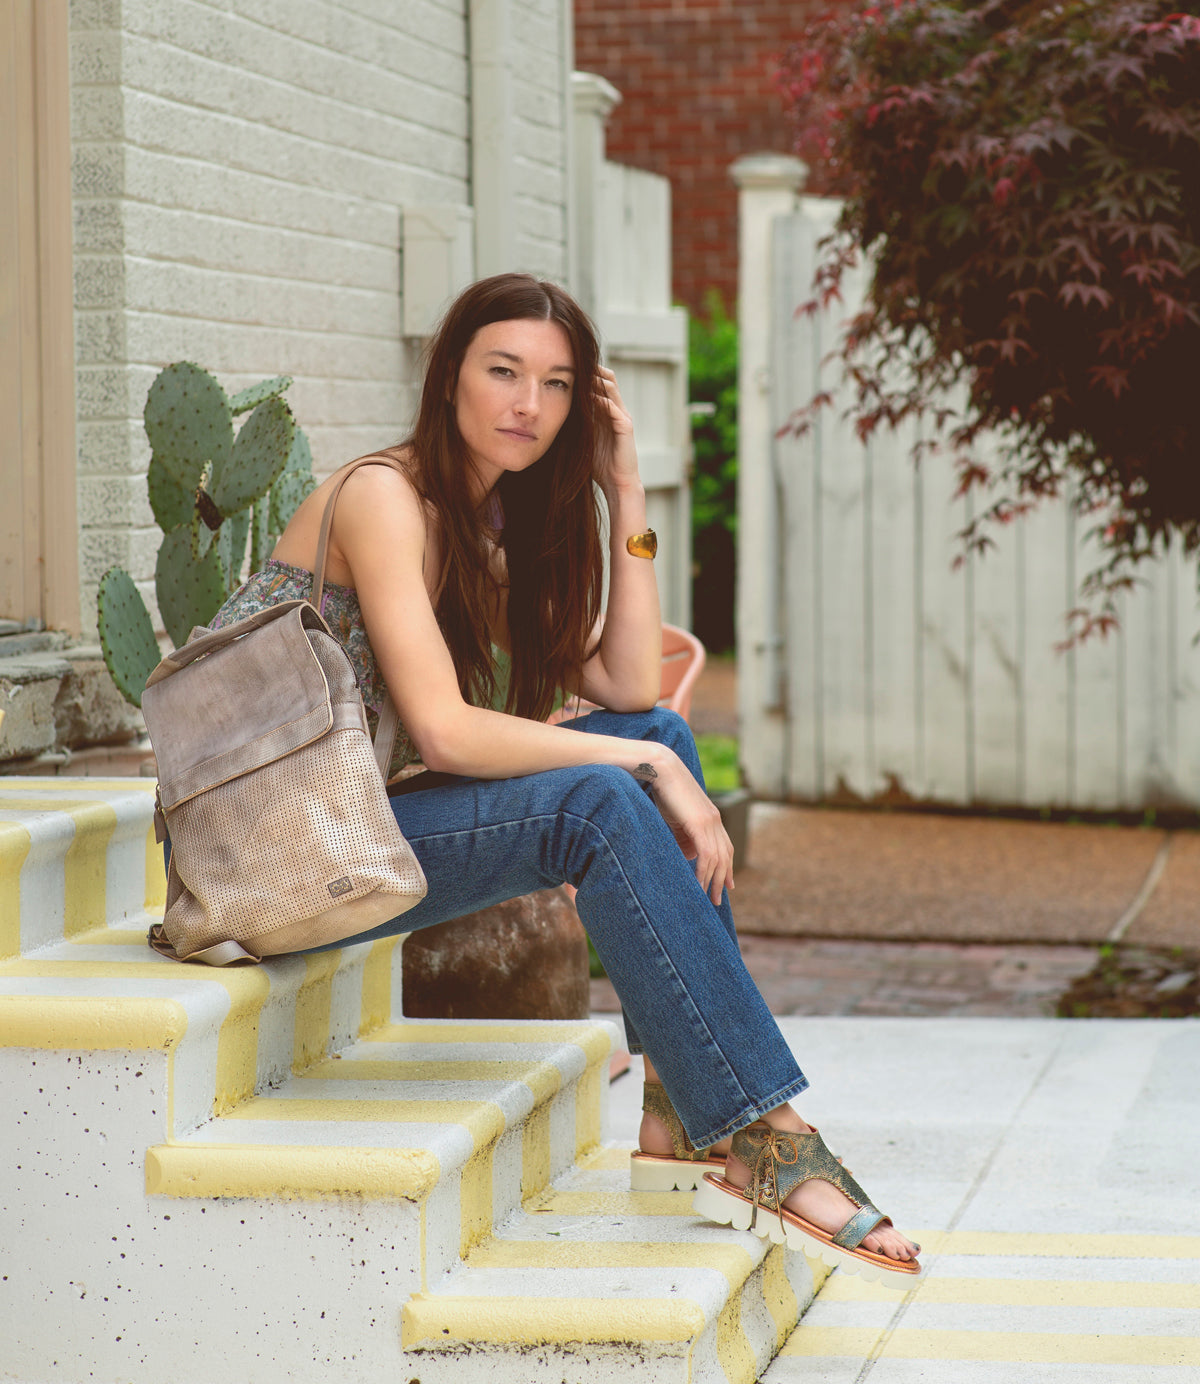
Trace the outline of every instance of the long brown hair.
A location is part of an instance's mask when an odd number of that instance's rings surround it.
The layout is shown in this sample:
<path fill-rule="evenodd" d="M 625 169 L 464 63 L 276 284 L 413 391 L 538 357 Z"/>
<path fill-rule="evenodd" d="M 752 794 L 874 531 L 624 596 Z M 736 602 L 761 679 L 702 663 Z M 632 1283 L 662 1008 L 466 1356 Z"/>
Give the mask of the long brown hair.
<path fill-rule="evenodd" d="M 502 274 L 474 283 L 452 303 L 427 349 L 426 374 L 416 423 L 406 443 L 406 460 L 419 493 L 435 509 L 442 534 L 443 568 L 436 611 L 466 699 L 478 705 L 493 705 L 497 693 L 489 627 L 489 498 L 482 513 L 470 495 L 471 461 L 456 422 L 452 403 L 464 355 L 478 330 L 493 323 L 525 319 L 556 322 L 565 331 L 573 351 L 575 375 L 570 412 L 547 452 L 527 470 L 503 473 L 495 489 L 504 515 L 498 541 L 506 560 L 511 661 L 505 710 L 539 721 L 550 712 L 558 690 L 575 687 L 599 613 L 602 582 L 602 550 L 593 480 L 597 450 L 609 444 L 593 396 L 599 353 L 595 331 L 585 312 L 558 285 L 521 274 Z"/>

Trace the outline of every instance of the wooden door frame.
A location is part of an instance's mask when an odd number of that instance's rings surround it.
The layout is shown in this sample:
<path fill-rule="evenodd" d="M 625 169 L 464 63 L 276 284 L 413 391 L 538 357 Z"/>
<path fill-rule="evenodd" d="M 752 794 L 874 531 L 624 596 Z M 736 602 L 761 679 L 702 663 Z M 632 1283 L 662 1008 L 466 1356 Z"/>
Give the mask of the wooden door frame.
<path fill-rule="evenodd" d="M 0 167 L 0 452 L 0 616 L 76 633 L 80 628 L 77 506 L 72 248 L 69 28 L 67 0 L 0 0 Z"/>

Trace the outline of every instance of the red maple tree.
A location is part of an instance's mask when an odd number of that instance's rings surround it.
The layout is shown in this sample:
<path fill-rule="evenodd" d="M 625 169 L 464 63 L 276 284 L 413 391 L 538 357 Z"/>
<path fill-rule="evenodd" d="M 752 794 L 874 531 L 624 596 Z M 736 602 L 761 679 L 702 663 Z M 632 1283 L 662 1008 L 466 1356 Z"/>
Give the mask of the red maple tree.
<path fill-rule="evenodd" d="M 797 127 L 797 147 L 825 187 L 847 198 L 805 311 L 815 311 L 838 297 L 845 269 L 866 254 L 871 272 L 867 302 L 851 321 L 838 353 L 853 385 L 852 415 L 860 436 L 919 415 L 953 445 L 962 489 L 985 490 L 988 503 L 963 536 L 968 546 L 986 547 L 988 523 L 1007 522 L 1043 497 L 1066 493 L 1079 509 L 1095 515 L 1105 561 L 1084 585 L 1090 608 L 1072 612 L 1076 635 L 1112 623 L 1114 591 L 1129 584 L 1134 564 L 1177 532 L 1191 555 L 1200 552 L 1200 422 L 1193 390 L 1200 384 L 1200 9 L 1162 0 L 887 0 L 843 7 L 809 23 L 785 63 L 782 80 Z M 980 465 L 973 443 L 986 431 L 1001 439 L 1000 465 Z M 968 408 L 954 415 L 944 401 L 951 387 L 965 387 Z M 820 396 L 792 421 L 802 431 L 829 396 Z"/>

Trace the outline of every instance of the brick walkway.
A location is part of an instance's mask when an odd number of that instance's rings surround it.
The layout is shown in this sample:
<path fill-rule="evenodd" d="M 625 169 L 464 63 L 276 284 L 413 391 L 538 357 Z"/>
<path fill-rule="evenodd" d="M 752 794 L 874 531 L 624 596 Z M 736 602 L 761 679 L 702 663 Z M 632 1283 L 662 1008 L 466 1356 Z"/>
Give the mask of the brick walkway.
<path fill-rule="evenodd" d="M 776 1015 L 828 1015 L 1046 1017 L 1073 978 L 1089 970 L 1096 959 L 1096 945 L 1077 944 L 1103 939 L 1143 877 L 1157 845 L 1143 833 L 1078 831 L 1058 827 L 1040 833 L 1026 824 L 907 818 L 902 814 L 825 813 L 761 805 L 754 812 L 749 869 L 743 872 L 735 902 L 746 964 Z M 695 731 L 736 734 L 736 668 L 729 660 L 710 660 L 696 688 L 691 719 Z M 592 1011 L 612 1012 L 619 1007 L 609 982 L 592 981 Z M 1062 924 L 1053 911 L 1081 912 L 1090 911 L 1083 926 Z M 766 934 L 794 932 L 819 935 L 748 935 L 750 929 Z M 917 927 L 926 937 L 904 940 Z"/>
<path fill-rule="evenodd" d="M 1045 1017 L 1053 1014 L 1056 1000 L 1074 977 L 1090 969 L 1097 953 L 1093 947 L 891 942 L 742 936 L 742 949 L 746 964 L 775 1015 L 835 1015 Z M 592 980 L 592 1012 L 612 1012 L 619 1007 L 608 980 Z"/>

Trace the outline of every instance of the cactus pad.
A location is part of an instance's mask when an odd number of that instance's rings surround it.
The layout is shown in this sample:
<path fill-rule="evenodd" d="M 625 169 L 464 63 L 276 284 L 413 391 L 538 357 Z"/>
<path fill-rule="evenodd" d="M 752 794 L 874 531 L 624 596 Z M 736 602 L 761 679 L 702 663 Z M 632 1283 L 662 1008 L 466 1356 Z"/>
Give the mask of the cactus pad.
<path fill-rule="evenodd" d="M 261 569 L 273 546 L 271 524 L 271 501 L 265 497 L 257 502 L 253 508 L 251 532 L 250 571 L 255 572 Z"/>
<path fill-rule="evenodd" d="M 227 462 L 215 468 L 209 492 L 223 515 L 230 516 L 246 508 L 267 493 L 284 468 L 294 439 L 295 423 L 289 408 L 279 397 L 271 397 L 255 407 L 239 431 Z"/>
<path fill-rule="evenodd" d="M 281 534 L 304 498 L 316 488 L 316 482 L 312 475 L 312 459 L 310 446 L 303 430 L 297 427 L 284 471 L 272 486 L 270 498 L 270 528 L 273 533 Z"/>
<path fill-rule="evenodd" d="M 193 562 L 200 562 L 205 556 L 213 543 L 215 531 L 211 527 L 204 523 L 199 515 L 195 515 L 188 523 L 190 535 L 190 547 Z"/>
<path fill-rule="evenodd" d="M 213 543 L 198 563 L 192 556 L 191 525 L 184 525 L 167 534 L 159 550 L 156 566 L 156 592 L 160 611 L 168 634 L 177 647 L 186 641 L 191 629 L 197 625 L 206 625 L 223 603 L 227 593 L 217 545 Z"/>
<path fill-rule="evenodd" d="M 228 458 L 233 444 L 232 418 L 226 393 L 212 376 L 194 364 L 183 362 L 169 366 L 160 372 L 150 387 L 144 412 L 144 424 L 153 452 L 160 455 L 177 480 L 189 489 L 195 489 L 206 461 L 219 469 Z"/>
<path fill-rule="evenodd" d="M 155 453 L 151 458 L 147 475 L 147 484 L 150 503 L 156 522 L 165 533 L 190 520 L 194 507 L 193 489 L 182 483 L 176 472 L 179 468 L 177 463 L 165 460 L 161 454 Z"/>
<path fill-rule="evenodd" d="M 277 376 L 249 387 L 235 394 L 229 401 L 231 413 L 235 415 L 249 411 L 270 397 L 282 395 L 292 383 L 292 376 Z"/>
<path fill-rule="evenodd" d="M 251 521 L 251 511 L 246 509 L 228 519 L 221 527 L 217 542 L 224 572 L 227 590 L 231 592 L 241 584 L 241 572 L 245 559 L 247 539 Z"/>
<path fill-rule="evenodd" d="M 140 707 L 146 680 L 160 660 L 160 652 L 154 633 L 151 618 L 131 576 L 124 569 L 114 567 L 105 572 L 100 583 L 97 598 L 99 637 L 106 665 L 119 691 L 132 705 Z"/>

